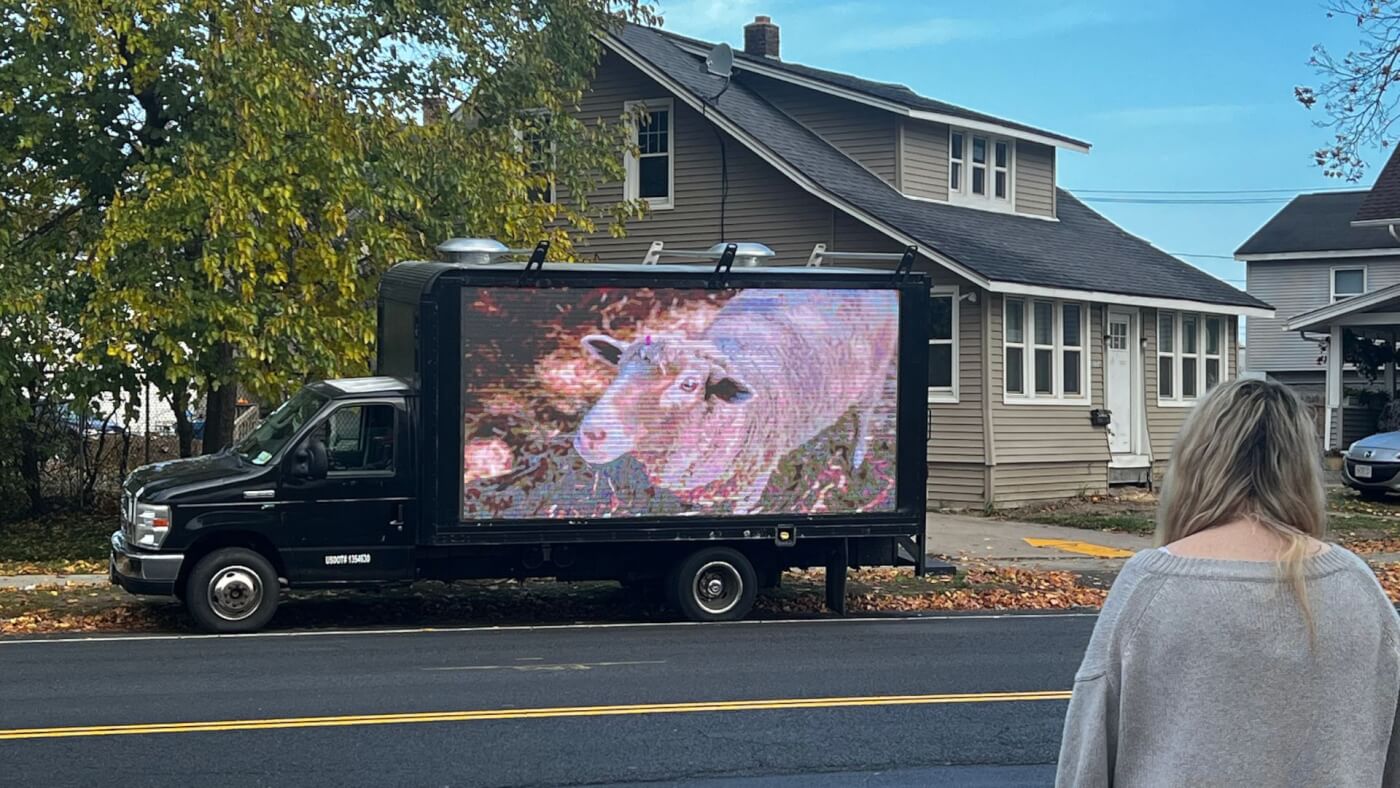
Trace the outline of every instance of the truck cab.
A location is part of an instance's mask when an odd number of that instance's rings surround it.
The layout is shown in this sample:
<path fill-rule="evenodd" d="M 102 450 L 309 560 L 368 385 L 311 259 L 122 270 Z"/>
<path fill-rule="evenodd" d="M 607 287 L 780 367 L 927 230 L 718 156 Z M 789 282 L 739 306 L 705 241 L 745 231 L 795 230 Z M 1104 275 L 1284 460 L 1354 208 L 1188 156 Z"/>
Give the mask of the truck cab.
<path fill-rule="evenodd" d="M 123 484 L 120 529 L 113 534 L 110 570 L 113 581 L 133 593 L 179 596 L 202 627 L 215 630 L 256 629 L 273 616 L 280 587 L 312 587 L 412 579 L 416 521 L 414 423 L 418 395 L 407 381 L 389 377 L 317 381 L 298 392 L 234 447 L 214 455 L 159 463 L 138 469 Z"/>

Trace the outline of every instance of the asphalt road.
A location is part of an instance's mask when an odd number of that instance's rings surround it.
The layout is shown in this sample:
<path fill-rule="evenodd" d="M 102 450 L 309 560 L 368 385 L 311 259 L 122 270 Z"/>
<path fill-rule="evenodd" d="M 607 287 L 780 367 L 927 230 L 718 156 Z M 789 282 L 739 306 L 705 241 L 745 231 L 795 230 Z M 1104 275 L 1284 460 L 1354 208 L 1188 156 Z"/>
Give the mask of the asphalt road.
<path fill-rule="evenodd" d="M 0 780 L 25 785 L 449 785 L 516 786 L 598 784 L 732 786 L 1046 785 L 1051 782 L 1068 688 L 1095 620 L 1090 616 L 1014 616 L 750 623 L 727 625 L 633 625 L 360 633 L 297 633 L 236 637 L 178 637 L 0 641 Z"/>

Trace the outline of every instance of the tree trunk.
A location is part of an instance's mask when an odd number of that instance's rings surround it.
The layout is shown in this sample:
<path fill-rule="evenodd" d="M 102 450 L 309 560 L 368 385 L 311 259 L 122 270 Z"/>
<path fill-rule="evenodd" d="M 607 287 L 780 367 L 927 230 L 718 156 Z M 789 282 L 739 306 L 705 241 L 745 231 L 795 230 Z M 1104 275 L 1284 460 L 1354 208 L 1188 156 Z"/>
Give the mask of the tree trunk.
<path fill-rule="evenodd" d="M 39 432 L 31 419 L 20 426 L 20 471 L 29 505 L 30 514 L 42 512 L 44 507 L 41 483 L 41 472 L 43 457 L 39 449 Z"/>
<path fill-rule="evenodd" d="M 190 401 L 188 381 L 180 381 L 176 386 L 171 396 L 172 408 L 174 412 L 176 430 L 179 446 L 179 457 L 186 458 L 193 456 L 193 436 L 194 432 L 189 412 Z"/>
<path fill-rule="evenodd" d="M 231 445 L 233 441 L 234 422 L 236 415 L 236 385 L 227 383 L 215 389 L 211 389 L 207 395 L 205 421 L 203 433 L 203 454 L 213 454 Z"/>
<path fill-rule="evenodd" d="M 227 343 L 220 343 L 217 348 L 217 369 L 220 374 L 212 379 L 206 398 L 206 409 L 203 436 L 203 453 L 207 455 L 219 452 L 233 444 L 234 421 L 236 417 L 238 385 L 231 375 L 233 363 L 233 347 Z"/>

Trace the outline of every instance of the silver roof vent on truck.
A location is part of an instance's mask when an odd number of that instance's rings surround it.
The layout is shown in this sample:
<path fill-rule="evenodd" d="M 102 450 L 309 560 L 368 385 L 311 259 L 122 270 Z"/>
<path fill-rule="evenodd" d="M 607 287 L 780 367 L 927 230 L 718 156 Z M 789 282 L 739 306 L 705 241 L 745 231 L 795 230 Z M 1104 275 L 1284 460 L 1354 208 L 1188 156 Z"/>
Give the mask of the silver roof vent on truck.
<path fill-rule="evenodd" d="M 643 265 L 654 265 L 660 262 L 661 257 L 683 257 L 692 259 L 715 260 L 720 259 L 729 243 L 721 242 L 714 245 L 707 250 L 666 249 L 663 241 L 653 241 L 643 261 Z M 733 242 L 736 247 L 733 265 L 745 267 L 756 267 L 761 265 L 767 260 L 776 256 L 775 252 L 765 244 L 754 242 Z"/>
<path fill-rule="evenodd" d="M 461 265 L 491 265 L 507 262 L 501 258 L 521 255 L 530 256 L 534 249 L 513 249 L 494 239 L 486 238 L 452 238 L 438 245 L 436 249 L 445 262 Z"/>

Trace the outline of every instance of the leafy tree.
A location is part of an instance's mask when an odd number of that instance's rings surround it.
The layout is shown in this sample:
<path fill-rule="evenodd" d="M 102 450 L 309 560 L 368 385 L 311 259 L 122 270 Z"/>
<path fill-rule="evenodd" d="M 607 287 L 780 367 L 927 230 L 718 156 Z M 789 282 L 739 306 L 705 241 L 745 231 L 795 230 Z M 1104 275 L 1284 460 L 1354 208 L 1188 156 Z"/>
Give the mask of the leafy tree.
<path fill-rule="evenodd" d="M 181 399 L 192 386 L 207 395 L 206 449 L 223 447 L 232 435 L 233 395 L 241 388 L 264 400 L 279 398 L 302 379 L 364 372 L 372 354 L 377 275 L 395 261 L 428 255 L 436 242 L 453 235 L 485 235 L 523 246 L 547 237 L 561 259 L 572 254 L 565 228 L 618 227 L 638 206 L 593 207 L 585 197 L 597 181 L 621 179 L 621 151 L 631 143 L 619 118 L 582 119 L 573 113 L 600 54 L 594 32 L 624 20 L 657 21 L 641 0 L 311 0 L 108 0 L 0 0 L 4 8 L 0 47 L 0 274 L 23 269 L 48 287 L 74 288 L 80 303 L 57 319 L 81 342 L 81 358 L 90 370 L 132 370 L 152 380 L 184 416 Z M 25 298 L 0 289 L 0 333 L 25 312 Z M 521 141 L 525 132 L 548 141 L 552 155 L 543 165 Z M 537 199 L 551 182 L 575 196 L 565 205 Z"/>
<path fill-rule="evenodd" d="M 1320 80 L 1317 86 L 1295 86 L 1295 98 L 1310 110 L 1319 106 L 1326 115 L 1316 125 L 1333 130 L 1333 139 L 1313 153 L 1317 164 L 1325 169 L 1326 175 L 1358 182 L 1363 176 L 1366 166 L 1363 154 L 1368 147 L 1388 147 L 1396 142 L 1395 127 L 1400 91 L 1400 3 L 1395 0 L 1334 0 L 1327 6 L 1327 17 L 1353 21 L 1360 36 L 1358 47 L 1339 57 L 1322 45 L 1315 46 L 1310 61 Z"/>

